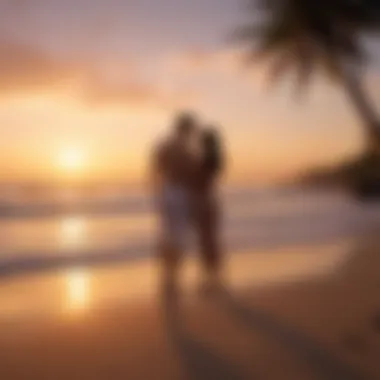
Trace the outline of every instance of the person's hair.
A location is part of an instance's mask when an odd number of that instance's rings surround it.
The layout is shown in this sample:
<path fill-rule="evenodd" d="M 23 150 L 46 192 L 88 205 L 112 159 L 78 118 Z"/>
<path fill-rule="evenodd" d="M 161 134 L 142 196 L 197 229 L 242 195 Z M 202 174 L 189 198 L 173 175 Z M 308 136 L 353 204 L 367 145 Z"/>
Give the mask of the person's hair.
<path fill-rule="evenodd" d="M 203 167 L 206 172 L 212 175 L 216 175 L 222 171 L 224 167 L 224 158 L 222 145 L 221 138 L 219 134 L 215 128 L 207 128 L 203 133 L 201 138 L 201 142 L 203 151 Z"/>
<path fill-rule="evenodd" d="M 194 115 L 192 113 L 188 112 L 183 112 L 179 114 L 178 114 L 175 120 L 174 127 L 177 133 L 181 135 L 186 135 L 190 133 L 194 130 L 196 123 L 196 119 Z"/>

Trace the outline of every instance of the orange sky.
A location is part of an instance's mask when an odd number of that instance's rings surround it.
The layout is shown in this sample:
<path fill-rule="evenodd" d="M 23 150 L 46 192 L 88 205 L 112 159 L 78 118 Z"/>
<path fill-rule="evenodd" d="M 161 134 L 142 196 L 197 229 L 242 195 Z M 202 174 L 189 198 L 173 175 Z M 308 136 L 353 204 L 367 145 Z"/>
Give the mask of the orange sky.
<path fill-rule="evenodd" d="M 229 181 L 266 182 L 290 176 L 310 166 L 329 164 L 358 151 L 362 141 L 360 126 L 340 89 L 318 79 L 310 90 L 308 98 L 298 102 L 292 94 L 291 83 L 286 82 L 272 93 L 265 88 L 264 66 L 248 70 L 242 67 L 239 52 L 224 42 L 228 33 L 242 15 L 235 2 L 226 0 L 210 0 L 189 2 L 168 0 L 146 0 L 134 3 L 133 8 L 116 1 L 98 0 L 94 3 L 85 0 L 64 2 L 40 0 L 7 7 L 0 17 L 4 27 L 0 34 L 0 179 L 24 180 L 109 179 L 140 182 L 144 180 L 150 149 L 155 142 L 166 133 L 174 113 L 182 108 L 196 111 L 204 122 L 219 126 L 224 136 L 230 160 Z M 369 88 L 375 96 L 377 72 L 370 72 Z M 211 12 L 217 3 L 221 14 Z"/>

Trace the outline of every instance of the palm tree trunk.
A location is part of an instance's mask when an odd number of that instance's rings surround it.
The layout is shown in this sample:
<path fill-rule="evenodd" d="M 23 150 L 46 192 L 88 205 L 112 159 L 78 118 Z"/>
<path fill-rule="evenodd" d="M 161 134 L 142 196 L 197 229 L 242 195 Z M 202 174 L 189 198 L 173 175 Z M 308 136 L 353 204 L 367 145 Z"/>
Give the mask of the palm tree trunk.
<path fill-rule="evenodd" d="M 344 85 L 347 93 L 359 116 L 362 120 L 365 128 L 367 144 L 367 153 L 373 154 L 374 153 L 378 155 L 380 152 L 380 121 L 379 116 L 364 89 L 363 84 L 356 69 L 352 69 L 346 68 L 343 72 Z"/>

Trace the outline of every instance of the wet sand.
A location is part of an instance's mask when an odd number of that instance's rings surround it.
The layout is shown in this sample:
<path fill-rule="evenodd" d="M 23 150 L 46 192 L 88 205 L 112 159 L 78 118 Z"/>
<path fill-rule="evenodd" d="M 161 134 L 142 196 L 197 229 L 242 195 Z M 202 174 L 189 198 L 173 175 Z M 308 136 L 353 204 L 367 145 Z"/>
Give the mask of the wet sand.
<path fill-rule="evenodd" d="M 138 263 L 94 268 L 73 268 L 68 270 L 3 278 L 0 283 L 0 379 L 12 380 L 31 379 L 76 379 L 80 380 L 113 379 L 372 379 L 380 379 L 380 241 L 370 236 L 323 246 L 299 246 L 292 249 L 235 254 L 229 258 L 225 288 L 212 295 L 201 295 L 197 288 L 199 281 L 197 264 L 190 260 L 186 265 L 179 298 L 163 294 L 159 290 L 158 269 L 153 259 Z"/>

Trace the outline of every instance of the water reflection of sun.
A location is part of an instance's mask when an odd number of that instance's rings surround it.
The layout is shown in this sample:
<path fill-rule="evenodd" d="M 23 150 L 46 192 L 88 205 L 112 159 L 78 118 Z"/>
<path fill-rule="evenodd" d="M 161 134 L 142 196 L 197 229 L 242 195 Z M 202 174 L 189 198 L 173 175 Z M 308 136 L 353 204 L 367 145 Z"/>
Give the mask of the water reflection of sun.
<path fill-rule="evenodd" d="M 77 312 L 85 310 L 88 307 L 90 299 L 90 294 L 91 280 L 90 275 L 87 271 L 83 270 L 76 269 L 68 272 L 65 277 L 66 287 L 66 307 L 67 311 L 72 312 Z"/>
<path fill-rule="evenodd" d="M 61 245 L 65 248 L 78 248 L 84 243 L 86 232 L 86 224 L 85 219 L 79 216 L 70 216 L 63 219 L 60 224 L 59 234 L 60 234 Z"/>

